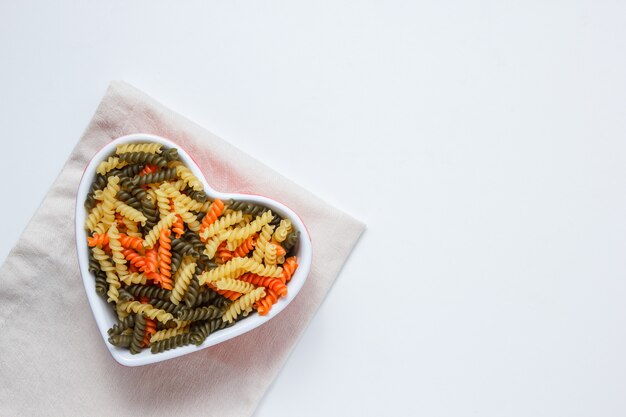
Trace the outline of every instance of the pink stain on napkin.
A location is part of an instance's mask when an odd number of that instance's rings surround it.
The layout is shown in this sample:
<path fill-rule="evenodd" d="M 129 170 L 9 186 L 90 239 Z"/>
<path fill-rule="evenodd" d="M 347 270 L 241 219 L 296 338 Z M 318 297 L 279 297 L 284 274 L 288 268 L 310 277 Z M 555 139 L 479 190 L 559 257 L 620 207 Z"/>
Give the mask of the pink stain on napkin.
<path fill-rule="evenodd" d="M 87 129 L 38 210 L 0 270 L 0 415 L 126 416 L 250 416 L 324 298 L 363 230 L 365 225 L 336 209 L 226 142 L 174 112 L 127 84 L 115 81 L 109 88 Z M 78 269 L 73 230 L 73 210 L 77 188 L 85 166 L 97 150 L 114 138 L 138 132 L 150 133 L 172 139 L 194 157 L 212 188 L 226 192 L 260 194 L 282 202 L 299 214 L 309 230 L 313 244 L 313 262 L 309 278 L 298 296 L 282 313 L 265 325 L 229 341 L 177 359 L 137 368 L 123 367 L 115 362 L 102 342 L 87 302 Z"/>

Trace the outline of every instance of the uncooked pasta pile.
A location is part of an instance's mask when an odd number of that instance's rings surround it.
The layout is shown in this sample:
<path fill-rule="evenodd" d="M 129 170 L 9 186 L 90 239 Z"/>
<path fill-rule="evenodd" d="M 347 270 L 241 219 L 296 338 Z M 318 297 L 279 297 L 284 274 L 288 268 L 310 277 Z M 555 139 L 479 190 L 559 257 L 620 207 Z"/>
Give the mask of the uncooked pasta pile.
<path fill-rule="evenodd" d="M 287 296 L 287 285 L 298 265 L 294 252 L 299 235 L 290 222 L 265 207 L 242 201 L 223 201 L 211 198 L 206 194 L 202 183 L 179 158 L 176 148 L 168 149 L 158 143 L 132 143 L 118 146 L 115 153 L 100 163 L 85 204 L 88 214 L 85 224 L 90 251 L 89 270 L 94 276 L 96 290 L 114 309 L 119 321 L 108 331 L 110 344 L 129 349 L 133 355 L 148 347 L 155 353 L 190 344 L 200 345 L 211 333 L 231 325 L 255 312 L 265 316 L 279 298 Z"/>

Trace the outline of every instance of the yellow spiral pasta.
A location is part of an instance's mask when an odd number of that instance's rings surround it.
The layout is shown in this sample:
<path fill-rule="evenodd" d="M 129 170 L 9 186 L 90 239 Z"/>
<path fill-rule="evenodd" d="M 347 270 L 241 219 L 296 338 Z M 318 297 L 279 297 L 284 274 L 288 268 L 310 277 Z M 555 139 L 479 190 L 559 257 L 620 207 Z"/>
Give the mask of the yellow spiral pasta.
<path fill-rule="evenodd" d="M 125 311 L 120 308 L 120 304 L 116 304 L 115 308 L 117 316 L 119 321 L 121 321 L 127 317 L 129 316 L 129 312 Z"/>
<path fill-rule="evenodd" d="M 265 245 L 265 250 L 264 261 L 265 265 L 276 265 L 277 261 L 276 247 L 273 243 L 269 243 Z"/>
<path fill-rule="evenodd" d="M 280 223 L 274 234 L 273 239 L 274 240 L 279 243 L 284 241 L 289 233 L 293 230 L 293 228 L 290 220 L 288 219 L 283 219 Z"/>
<path fill-rule="evenodd" d="M 144 274 L 140 273 L 131 273 L 122 277 L 121 276 L 121 280 L 126 286 L 136 284 L 146 285 L 147 279 Z"/>
<path fill-rule="evenodd" d="M 175 213 L 169 213 L 166 217 L 162 218 L 146 236 L 144 240 L 143 244 L 146 249 L 152 248 L 158 239 L 161 231 L 165 228 L 171 227 L 176 217 Z"/>
<path fill-rule="evenodd" d="M 233 302 L 224 313 L 222 317 L 222 320 L 229 323 L 233 322 L 236 317 L 243 311 L 251 310 L 254 303 L 262 298 L 266 295 L 265 291 L 263 287 L 260 287 L 248 293 L 243 295 Z"/>
<path fill-rule="evenodd" d="M 283 269 L 275 265 L 263 265 L 250 258 L 234 258 L 218 267 L 209 271 L 206 271 L 199 276 L 199 280 L 200 284 L 210 283 L 227 278 L 236 278 L 247 272 L 251 272 L 262 276 L 278 278 L 282 275 Z"/>
<path fill-rule="evenodd" d="M 212 203 L 213 202 L 209 199 L 200 206 L 197 211 L 200 212 L 208 213 L 210 209 Z"/>
<path fill-rule="evenodd" d="M 96 171 L 99 174 L 104 175 L 108 172 L 114 169 L 121 168 L 127 165 L 127 162 L 123 161 L 116 157 L 109 157 L 107 160 L 103 161 L 97 166 Z"/>
<path fill-rule="evenodd" d="M 188 259 L 183 259 L 183 262 L 179 268 L 176 272 L 174 276 L 174 286 L 171 292 L 170 300 L 174 305 L 179 305 L 188 289 L 196 267 L 196 263 L 191 261 Z"/>
<path fill-rule="evenodd" d="M 152 343 L 164 340 L 176 336 L 180 334 L 188 333 L 190 330 L 188 325 L 184 327 L 176 328 L 158 331 L 151 336 L 150 341 Z"/>
<path fill-rule="evenodd" d="M 103 214 L 100 222 L 93 231 L 99 234 L 105 233 L 108 229 L 115 221 L 115 212 L 116 196 L 120 189 L 119 182 L 119 177 L 113 176 L 109 177 L 107 186 L 103 192 L 102 197 L 103 198 L 102 205 Z"/>
<path fill-rule="evenodd" d="M 220 265 L 216 268 L 208 271 L 203 272 L 199 277 L 200 284 L 211 283 L 222 279 L 229 278 L 235 278 L 239 276 L 243 273 L 242 266 L 246 258 L 234 258 L 222 265 Z"/>
<path fill-rule="evenodd" d="M 126 218 L 123 218 L 124 225 L 126 226 L 126 234 L 129 236 L 142 238 L 143 236 L 141 232 L 140 232 L 136 222 L 133 221 Z"/>
<path fill-rule="evenodd" d="M 207 241 L 205 247 L 204 254 L 211 259 L 214 258 L 217 249 L 221 242 L 221 240 L 217 236 L 212 238 Z"/>
<path fill-rule="evenodd" d="M 161 153 L 162 144 L 157 143 L 134 143 L 128 144 L 118 145 L 116 149 L 116 154 L 128 153 L 133 152 L 141 152 L 153 154 L 157 154 Z"/>
<path fill-rule="evenodd" d="M 162 323 L 166 324 L 170 321 L 174 319 L 173 315 L 169 313 L 164 310 L 158 309 L 148 303 L 143 303 L 136 301 L 128 301 L 120 304 L 120 309 L 129 313 L 140 313 L 149 318 L 158 320 Z"/>
<path fill-rule="evenodd" d="M 228 227 L 240 222 L 243 220 L 243 211 L 235 211 L 237 212 L 232 212 L 219 218 L 220 219 L 208 226 L 201 235 L 199 236 L 205 240 L 214 236 L 219 232 L 226 230 Z"/>
<path fill-rule="evenodd" d="M 104 213 L 103 210 L 102 203 L 98 203 L 91 211 L 87 217 L 85 223 L 85 227 L 89 232 L 93 232 L 102 218 Z"/>
<path fill-rule="evenodd" d="M 230 278 L 226 278 L 215 282 L 214 284 L 218 289 L 223 290 L 233 291 L 244 294 L 248 293 L 255 289 L 255 287 L 253 284 L 235 279 Z"/>
<path fill-rule="evenodd" d="M 182 190 L 186 187 L 186 182 L 180 179 L 179 180 L 169 183 L 173 189 L 174 189 L 180 192 Z"/>
<path fill-rule="evenodd" d="M 203 191 L 203 185 L 192 172 L 189 168 L 181 164 L 176 166 L 176 170 L 177 176 L 188 184 L 193 190 L 198 191 Z"/>
<path fill-rule="evenodd" d="M 203 207 L 205 203 L 201 203 L 186 195 L 178 193 L 178 195 L 174 197 L 174 203 L 182 207 L 186 210 L 191 211 L 199 211 Z"/>
<path fill-rule="evenodd" d="M 274 225 L 264 225 L 258 238 L 256 242 L 255 249 L 252 257 L 255 261 L 260 263 L 263 262 L 265 254 L 265 248 L 267 244 L 271 238 L 274 231 Z"/>
<path fill-rule="evenodd" d="M 119 240 L 120 236 L 116 225 L 114 223 L 109 229 L 107 233 L 109 238 L 109 246 L 112 252 L 112 257 L 118 277 L 121 279 L 123 276 L 128 275 L 128 270 L 126 265 L 127 261 L 122 253 L 123 248 Z"/>
<path fill-rule="evenodd" d="M 100 265 L 101 269 L 106 275 L 106 281 L 109 285 L 107 293 L 107 302 L 113 302 L 117 303 L 119 295 L 119 289 L 121 285 L 117 276 L 115 267 L 109 260 L 108 256 L 101 248 L 97 247 L 93 247 L 92 250 L 93 255 Z"/>
<path fill-rule="evenodd" d="M 154 190 L 156 196 L 157 206 L 161 217 L 166 217 L 171 211 L 168 194 L 163 184 Z"/>
<path fill-rule="evenodd" d="M 195 232 L 199 232 L 202 224 L 198 221 L 197 216 L 188 210 L 188 207 L 182 207 L 175 203 L 174 208 L 175 212 L 180 215 L 182 219 L 187 225 L 189 229 Z"/>
<path fill-rule="evenodd" d="M 231 241 L 236 240 L 244 240 L 261 230 L 262 227 L 270 222 L 274 217 L 271 211 L 272 210 L 268 210 L 247 225 L 243 227 L 239 227 L 232 230 L 221 231 L 219 235 L 222 240 L 227 240 Z"/>
<path fill-rule="evenodd" d="M 125 218 L 135 222 L 141 222 L 142 226 L 146 224 L 147 219 L 143 213 L 136 209 L 120 201 L 115 201 L 115 210 L 119 213 Z"/>

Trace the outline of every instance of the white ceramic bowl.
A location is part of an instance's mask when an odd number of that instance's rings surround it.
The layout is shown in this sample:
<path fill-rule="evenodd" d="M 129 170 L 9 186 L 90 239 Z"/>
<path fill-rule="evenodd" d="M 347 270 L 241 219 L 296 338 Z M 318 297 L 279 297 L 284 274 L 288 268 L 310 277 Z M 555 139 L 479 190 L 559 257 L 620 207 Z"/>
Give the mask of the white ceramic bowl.
<path fill-rule="evenodd" d="M 210 187 L 196 163 L 181 147 L 166 139 L 148 134 L 134 134 L 115 139 L 100 150 L 92 159 L 85 170 L 78 189 L 75 213 L 76 242 L 80 270 L 87 297 L 100 332 L 105 344 L 116 361 L 125 366 L 139 366 L 163 361 L 198 351 L 238 336 L 264 324 L 281 312 L 296 296 L 302 287 L 310 271 L 312 255 L 311 241 L 307 229 L 301 220 L 294 212 L 284 205 L 266 197 L 256 195 L 230 194 L 215 191 Z M 107 331 L 117 320 L 112 308 L 95 290 L 95 278 L 88 270 L 89 258 L 89 249 L 87 243 L 88 232 L 83 228 L 87 214 L 84 203 L 96 174 L 97 165 L 114 153 L 117 145 L 141 142 L 157 142 L 169 147 L 177 148 L 180 158 L 203 183 L 206 194 L 213 198 L 219 198 L 225 201 L 234 199 L 263 205 L 285 218 L 289 218 L 296 230 L 300 231 L 300 237 L 296 247 L 296 254 L 299 265 L 288 286 L 288 296 L 280 299 L 272 308 L 267 316 L 261 316 L 255 313 L 230 327 L 211 334 L 200 346 L 189 345 L 153 355 L 148 348 L 133 356 L 128 349 L 115 347 L 109 343 Z"/>

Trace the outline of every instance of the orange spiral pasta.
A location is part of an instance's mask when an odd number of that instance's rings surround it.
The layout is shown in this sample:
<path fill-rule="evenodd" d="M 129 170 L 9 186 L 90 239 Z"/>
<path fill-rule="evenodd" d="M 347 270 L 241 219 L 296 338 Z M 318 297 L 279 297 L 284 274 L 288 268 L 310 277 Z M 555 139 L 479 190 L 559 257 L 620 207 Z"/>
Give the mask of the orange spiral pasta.
<path fill-rule="evenodd" d="M 245 256 L 255 247 L 257 238 L 258 238 L 258 234 L 254 234 L 248 238 L 239 246 L 231 253 L 236 257 L 243 257 Z"/>
<path fill-rule="evenodd" d="M 225 290 L 221 290 L 216 287 L 213 283 L 208 283 L 209 287 L 221 295 L 233 301 L 237 300 L 242 294 L 237 292 Z"/>
<path fill-rule="evenodd" d="M 133 266 L 143 272 L 145 272 L 146 266 L 146 260 L 144 256 L 142 256 L 135 251 L 131 249 L 123 249 L 122 254 L 124 255 L 125 259 L 129 261 L 130 265 Z"/>
<path fill-rule="evenodd" d="M 223 213 L 224 209 L 224 204 L 221 200 L 216 198 L 206 215 L 204 217 L 202 221 L 200 232 L 202 235 L 202 232 L 217 220 L 218 217 Z"/>
<path fill-rule="evenodd" d="M 227 247 L 227 243 L 228 242 L 224 241 L 218 246 L 216 253 L 216 255 L 220 258 L 222 262 L 225 262 L 233 258 L 233 253 L 228 250 Z"/>
<path fill-rule="evenodd" d="M 278 299 L 276 294 L 270 289 L 266 289 L 266 296 L 255 303 L 254 306 L 259 314 L 260 315 L 267 315 L 272 306 L 276 303 Z"/>
<path fill-rule="evenodd" d="M 151 249 L 147 250 L 145 257 L 146 263 L 145 272 L 157 272 L 158 266 L 158 244 L 155 244 Z"/>
<path fill-rule="evenodd" d="M 282 266 L 283 266 L 283 271 L 281 279 L 285 283 L 290 281 L 294 273 L 298 266 L 297 259 L 296 255 L 291 257 L 287 258 Z"/>
<path fill-rule="evenodd" d="M 120 213 L 116 212 L 115 214 L 115 218 L 117 225 L 118 229 L 119 227 L 121 231 L 123 228 L 125 231 L 126 226 L 124 222 L 124 218 Z"/>
<path fill-rule="evenodd" d="M 146 317 L 146 321 L 144 334 L 144 338 L 142 342 L 142 347 L 146 347 L 150 346 L 150 340 L 153 334 L 154 335 L 157 331 L 157 325 L 155 320 Z"/>
<path fill-rule="evenodd" d="M 155 165 L 151 164 L 147 164 L 139 174 L 139 176 L 144 176 L 152 173 L 156 173 L 158 171 L 158 167 Z"/>
<path fill-rule="evenodd" d="M 124 248 L 133 249 L 137 251 L 139 251 L 143 250 L 143 239 L 138 237 L 134 237 L 123 234 L 120 234 L 120 238 L 119 239 L 120 243 Z"/>
<path fill-rule="evenodd" d="M 286 251 L 283 247 L 283 246 L 278 243 L 274 241 L 272 241 L 271 244 L 273 244 L 276 248 L 276 256 L 279 257 L 283 257 L 286 255 Z"/>
<path fill-rule="evenodd" d="M 108 246 L 109 242 L 109 238 L 107 234 L 105 233 L 103 234 L 95 234 L 92 236 L 87 238 L 89 247 L 101 246 Z"/>
<path fill-rule="evenodd" d="M 176 238 L 180 238 L 183 235 L 185 226 L 184 227 L 184 222 L 182 218 L 179 214 L 176 214 L 176 217 L 173 224 L 172 225 L 172 231 L 176 234 Z M 173 200 L 170 200 L 170 204 L 171 212 L 175 212 L 174 204 Z"/>
<path fill-rule="evenodd" d="M 161 287 L 168 290 L 172 290 L 171 267 L 171 240 L 170 238 L 171 230 L 166 228 L 161 231 L 159 240 L 158 251 L 158 258 L 160 278 L 160 283 Z"/>
<path fill-rule="evenodd" d="M 251 283 L 253 285 L 265 287 L 271 290 L 276 294 L 282 297 L 286 296 L 288 292 L 288 288 L 285 283 L 283 283 L 281 278 L 273 278 L 261 276 L 253 273 L 246 273 L 238 278 L 239 280 Z"/>

